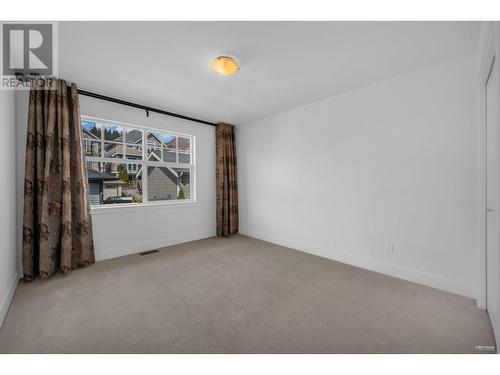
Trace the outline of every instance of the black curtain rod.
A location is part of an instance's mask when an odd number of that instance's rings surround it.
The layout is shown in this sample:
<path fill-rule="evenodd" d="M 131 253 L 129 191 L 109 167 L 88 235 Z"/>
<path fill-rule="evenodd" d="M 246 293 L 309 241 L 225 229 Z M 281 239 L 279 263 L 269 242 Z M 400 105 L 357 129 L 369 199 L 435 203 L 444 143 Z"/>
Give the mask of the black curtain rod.
<path fill-rule="evenodd" d="M 153 112 L 165 115 L 182 119 L 207 125 L 215 126 L 218 124 L 199 119 L 179 114 L 163 110 L 132 102 L 96 93 L 80 89 L 77 88 L 78 94 L 98 99 L 115 103 L 132 107 L 144 110 L 149 118 L 149 113 Z M 16 76 L 20 81 L 27 80 L 29 77 L 21 73 L 15 73 Z"/>

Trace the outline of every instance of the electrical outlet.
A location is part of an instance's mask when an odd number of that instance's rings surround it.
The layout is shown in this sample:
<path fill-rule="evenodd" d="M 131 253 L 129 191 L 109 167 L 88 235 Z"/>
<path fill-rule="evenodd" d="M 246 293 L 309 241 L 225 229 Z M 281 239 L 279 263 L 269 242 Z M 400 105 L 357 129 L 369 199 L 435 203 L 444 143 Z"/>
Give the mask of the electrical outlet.
<path fill-rule="evenodd" d="M 386 252 L 389 254 L 394 254 L 394 248 L 395 248 L 393 243 L 390 243 L 386 244 Z"/>

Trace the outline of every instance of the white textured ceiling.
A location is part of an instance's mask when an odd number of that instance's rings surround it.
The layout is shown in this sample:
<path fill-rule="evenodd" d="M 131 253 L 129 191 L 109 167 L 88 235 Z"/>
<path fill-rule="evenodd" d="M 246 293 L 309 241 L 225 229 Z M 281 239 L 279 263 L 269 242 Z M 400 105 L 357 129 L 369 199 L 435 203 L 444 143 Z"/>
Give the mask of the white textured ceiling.
<path fill-rule="evenodd" d="M 479 36 L 480 23 L 476 22 L 64 22 L 59 24 L 59 72 L 61 77 L 76 83 L 82 88 L 127 99 L 216 122 L 220 121 L 241 124 L 394 76 L 475 51 Z M 219 55 L 230 55 L 241 61 L 241 70 L 232 77 L 217 76 L 210 69 L 210 60 Z"/>

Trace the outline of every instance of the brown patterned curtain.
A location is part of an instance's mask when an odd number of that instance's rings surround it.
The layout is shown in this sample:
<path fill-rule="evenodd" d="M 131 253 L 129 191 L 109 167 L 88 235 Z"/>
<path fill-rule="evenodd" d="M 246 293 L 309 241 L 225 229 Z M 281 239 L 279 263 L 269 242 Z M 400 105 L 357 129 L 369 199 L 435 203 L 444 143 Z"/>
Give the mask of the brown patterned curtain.
<path fill-rule="evenodd" d="M 239 228 L 238 205 L 237 168 L 235 145 L 235 127 L 227 124 L 218 124 L 216 127 L 216 198 L 217 202 L 216 206 L 217 232 L 217 236 L 227 236 L 238 233 Z"/>
<path fill-rule="evenodd" d="M 24 280 L 29 281 L 36 277 L 45 278 L 52 276 L 58 271 L 65 272 L 95 263 L 87 181 L 80 128 L 80 111 L 76 85 L 68 87 L 64 80 L 51 80 L 42 86 L 34 81 L 35 86 L 30 91 L 27 137 L 25 171 L 23 239 L 23 258 Z"/>

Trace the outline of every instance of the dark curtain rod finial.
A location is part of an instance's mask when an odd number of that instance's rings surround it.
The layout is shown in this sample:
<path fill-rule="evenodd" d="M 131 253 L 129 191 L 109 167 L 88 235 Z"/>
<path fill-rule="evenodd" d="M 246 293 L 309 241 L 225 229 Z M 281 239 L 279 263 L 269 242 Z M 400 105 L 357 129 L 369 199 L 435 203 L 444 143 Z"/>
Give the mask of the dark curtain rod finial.
<path fill-rule="evenodd" d="M 149 117 L 150 112 L 153 112 L 173 117 L 179 118 L 185 120 L 199 123 L 207 125 L 215 126 L 218 124 L 207 121 L 183 115 L 159 109 L 128 101 L 116 98 L 111 97 L 88 91 L 84 90 L 78 89 L 78 94 L 102 100 L 119 104 L 136 108 L 141 109 L 146 111 L 146 116 Z M 22 73 L 15 73 L 16 78 L 20 81 L 26 80 L 31 78 Z"/>

